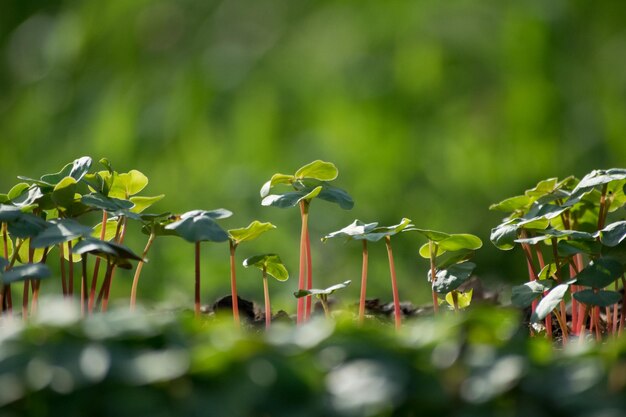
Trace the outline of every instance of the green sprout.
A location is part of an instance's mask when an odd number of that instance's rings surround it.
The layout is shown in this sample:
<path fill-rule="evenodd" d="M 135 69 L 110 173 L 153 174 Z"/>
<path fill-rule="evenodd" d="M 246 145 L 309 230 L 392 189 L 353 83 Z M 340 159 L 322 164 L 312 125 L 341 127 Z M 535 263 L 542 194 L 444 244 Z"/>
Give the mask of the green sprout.
<path fill-rule="evenodd" d="M 294 291 L 294 296 L 299 299 L 310 296 L 316 296 L 320 301 L 324 311 L 326 318 L 330 318 L 330 310 L 328 304 L 328 296 L 332 294 L 336 291 L 348 287 L 352 281 L 348 280 L 342 283 L 334 285 L 325 289 L 301 289 L 295 293 Z"/>
<path fill-rule="evenodd" d="M 267 275 L 269 275 L 280 281 L 285 281 L 289 278 L 288 271 L 277 254 L 263 254 L 250 257 L 243 261 L 243 266 L 247 268 L 251 266 L 261 269 L 263 282 L 265 309 L 265 316 L 266 328 L 270 327 L 272 318 L 269 292 Z"/>

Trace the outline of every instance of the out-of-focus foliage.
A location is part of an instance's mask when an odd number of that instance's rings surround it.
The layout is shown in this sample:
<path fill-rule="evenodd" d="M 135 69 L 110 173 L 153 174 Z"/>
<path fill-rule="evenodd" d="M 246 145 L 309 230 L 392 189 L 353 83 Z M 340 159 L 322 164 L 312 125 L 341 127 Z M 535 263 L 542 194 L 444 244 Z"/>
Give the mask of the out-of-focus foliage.
<path fill-rule="evenodd" d="M 275 325 L 268 333 L 234 330 L 231 322 L 193 320 L 191 314 L 149 313 L 130 315 L 124 310 L 80 320 L 68 303 L 43 303 L 38 322 L 26 326 L 4 320 L 0 338 L 0 413 L 7 416 L 156 416 L 161 415 L 202 416 L 391 416 L 430 415 L 445 416 L 618 416 L 626 409 L 626 384 L 624 378 L 626 347 L 623 339 L 609 341 L 606 345 L 571 344 L 562 351 L 554 351 L 545 339 L 528 339 L 516 312 L 503 309 L 473 309 L 467 314 L 418 319 L 396 333 L 391 326 L 356 327 L 350 322 L 315 321 L 301 327 Z"/>
<path fill-rule="evenodd" d="M 322 246 L 317 239 L 357 218 L 387 224 L 407 215 L 419 227 L 473 233 L 486 240 L 489 229 L 500 221 L 498 214 L 486 211 L 489 204 L 535 184 L 541 178 L 574 174 L 580 176 L 594 168 L 621 167 L 626 150 L 626 56 L 626 2 L 529 1 L 525 2 L 481 1 L 332 1 L 304 2 L 284 0 L 252 1 L 181 0 L 43 1 L 3 0 L 0 17 L 0 192 L 7 192 L 19 175 L 36 176 L 81 155 L 110 158 L 122 172 L 136 167 L 150 177 L 154 194 L 167 194 L 154 210 L 171 211 L 225 207 L 235 212 L 227 229 L 257 219 L 278 225 L 276 233 L 242 250 L 242 258 L 261 252 L 279 252 L 289 270 L 297 268 L 298 213 L 261 208 L 258 190 L 272 172 L 290 172 L 316 158 L 336 163 L 341 183 L 357 203 L 351 213 L 315 200 L 310 220 L 315 275 L 320 287 L 345 279 L 359 279 L 359 247 Z M 139 296 L 185 302 L 192 296 L 181 290 L 194 276 L 191 253 L 177 241 L 164 239 L 155 243 Z M 415 300 L 428 300 L 425 266 L 417 263 L 418 239 L 407 234 L 395 241 L 400 290 Z M 524 269 L 512 257 L 488 247 L 477 253 L 477 275 L 519 281 Z M 227 245 L 206 247 L 212 277 L 203 287 L 206 301 L 228 289 Z M 384 247 L 371 249 L 371 295 L 390 299 Z M 247 298 L 262 298 L 254 270 L 240 279 L 240 293 Z M 120 272 L 114 291 L 127 295 L 131 279 Z M 283 306 L 291 302 L 292 288 L 283 288 Z M 138 250 L 146 243 L 131 236 L 128 245 Z M 357 286 L 349 290 L 356 299 Z"/>

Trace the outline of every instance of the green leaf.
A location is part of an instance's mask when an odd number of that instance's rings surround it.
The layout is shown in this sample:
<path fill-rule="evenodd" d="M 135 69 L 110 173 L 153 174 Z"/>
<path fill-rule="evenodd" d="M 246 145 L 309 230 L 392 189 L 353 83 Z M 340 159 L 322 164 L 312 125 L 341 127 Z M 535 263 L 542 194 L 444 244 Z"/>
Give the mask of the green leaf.
<path fill-rule="evenodd" d="M 573 294 L 573 297 L 578 301 L 584 304 L 594 306 L 607 307 L 620 302 L 622 297 L 620 293 L 612 291 L 600 291 L 596 292 L 590 289 L 579 291 Z"/>
<path fill-rule="evenodd" d="M 131 212 L 136 213 L 142 213 L 146 209 L 164 198 L 165 194 L 163 194 L 152 197 L 136 196 L 129 199 L 135 206 L 131 208 Z"/>
<path fill-rule="evenodd" d="M 449 252 L 441 256 L 437 256 L 436 260 L 435 265 L 437 269 L 445 269 L 452 265 L 462 263 L 470 259 L 474 255 L 474 251 L 470 250 L 459 250 L 461 251 Z M 423 246 L 428 247 L 428 243 Z M 422 250 L 420 247 L 420 256 Z"/>
<path fill-rule="evenodd" d="M 221 209 L 209 212 L 200 210 L 195 210 L 186 213 L 181 216 L 180 220 L 176 221 L 165 226 L 165 229 L 174 231 L 184 239 L 190 242 L 207 241 L 219 242 L 228 241 L 229 237 L 228 233 L 221 228 L 214 220 L 224 218 L 229 211 Z"/>
<path fill-rule="evenodd" d="M 610 204 L 609 207 L 609 212 L 614 212 L 618 210 L 623 207 L 626 203 L 626 193 L 623 188 L 626 188 L 626 180 L 619 181 L 614 181 L 610 183 L 607 188 L 608 200 Z"/>
<path fill-rule="evenodd" d="M 269 195 L 270 190 L 275 186 L 279 184 L 291 184 L 295 179 L 294 175 L 289 175 L 277 173 L 272 176 L 270 180 L 265 183 L 262 187 L 260 191 L 260 196 L 263 198 Z"/>
<path fill-rule="evenodd" d="M 81 224 L 72 219 L 55 219 L 50 221 L 48 227 L 31 240 L 31 246 L 34 248 L 42 248 L 49 247 L 81 237 L 88 236 L 92 233 L 92 228 Z"/>
<path fill-rule="evenodd" d="M 100 164 L 105 167 L 108 172 L 112 174 L 114 172 L 112 168 L 112 166 L 110 162 L 107 158 L 101 158 L 99 161 Z"/>
<path fill-rule="evenodd" d="M 454 290 L 449 293 L 445 295 L 445 301 L 452 307 L 454 307 L 453 293 L 456 293 L 457 299 L 457 304 L 459 309 L 464 309 L 470 306 L 472 298 L 473 293 L 473 289 L 471 289 L 465 293 Z"/>
<path fill-rule="evenodd" d="M 348 240 L 352 239 L 363 240 L 365 235 L 373 230 L 377 227 L 378 223 L 364 223 L 357 219 L 349 225 L 337 231 L 330 233 L 322 238 L 323 242 L 329 239 L 337 237 L 344 237 L 348 239 Z"/>
<path fill-rule="evenodd" d="M 599 232 L 599 237 L 602 244 L 606 246 L 612 247 L 616 246 L 626 239 L 626 221 L 618 221 L 608 225 Z"/>
<path fill-rule="evenodd" d="M 243 265 L 247 268 L 251 266 L 257 267 L 257 268 L 262 270 L 265 268 L 267 273 L 279 281 L 285 281 L 289 278 L 288 271 L 277 254 L 264 254 L 250 257 L 243 261 Z"/>
<path fill-rule="evenodd" d="M 0 257 L 0 273 L 1 275 L 4 270 L 10 263 L 7 259 L 1 256 Z M 0 241 L 0 245 L 3 245 L 2 241 Z M 2 248 L 1 246 L 0 248 Z"/>
<path fill-rule="evenodd" d="M 281 208 L 285 208 L 294 207 L 304 200 L 310 200 L 316 197 L 321 191 L 323 187 L 319 186 L 312 189 L 307 188 L 299 191 L 290 192 L 274 195 L 269 195 L 264 198 L 261 203 L 264 206 L 273 206 Z"/>
<path fill-rule="evenodd" d="M 498 249 L 505 250 L 512 250 L 515 246 L 515 241 L 518 235 L 518 230 L 519 228 L 517 224 L 508 223 L 504 223 L 491 230 L 490 240 Z"/>
<path fill-rule="evenodd" d="M 349 210 L 353 208 L 354 202 L 350 195 L 346 191 L 336 187 L 324 183 L 321 190 L 318 195 L 319 198 L 326 201 L 337 204 L 344 210 Z"/>
<path fill-rule="evenodd" d="M 24 239 L 32 237 L 37 235 L 43 231 L 47 227 L 47 223 L 40 217 L 27 213 L 23 213 L 13 221 L 8 224 L 8 232 L 14 237 Z"/>
<path fill-rule="evenodd" d="M 552 281 L 546 280 L 539 280 L 527 282 L 521 285 L 515 286 L 512 289 L 512 293 L 511 300 L 512 304 L 520 308 L 525 308 L 532 304 L 532 302 L 544 293 L 552 288 Z"/>
<path fill-rule="evenodd" d="M 555 275 L 557 271 L 557 267 L 555 263 L 551 261 L 551 263 L 546 264 L 541 270 L 538 276 L 539 280 L 545 280 L 550 279 Z M 562 268 L 568 265 L 562 265 L 561 268 Z"/>
<path fill-rule="evenodd" d="M 116 174 L 114 177 L 113 183 L 109 192 L 109 196 L 121 199 L 127 199 L 143 190 L 148 184 L 148 178 L 141 172 L 136 170 L 132 170 L 127 173 Z"/>
<path fill-rule="evenodd" d="M 626 169 L 611 169 L 607 170 L 595 170 L 586 175 L 578 184 L 572 192 L 569 204 L 572 204 L 578 201 L 586 194 L 592 191 L 596 186 L 607 184 L 613 181 L 621 181 L 626 179 Z"/>
<path fill-rule="evenodd" d="M 69 176 L 73 178 L 77 181 L 79 181 L 86 175 L 90 168 L 92 163 L 92 159 L 86 156 L 76 159 L 72 164 L 71 170 Z"/>
<path fill-rule="evenodd" d="M 558 179 L 556 178 L 549 178 L 541 181 L 533 188 L 525 191 L 525 195 L 534 199 L 535 200 L 542 196 L 551 192 L 555 189 Z"/>
<path fill-rule="evenodd" d="M 110 197 L 105 196 L 99 193 L 93 193 L 82 196 L 81 201 L 84 204 L 90 207 L 111 212 L 115 212 L 121 210 L 127 210 L 132 208 L 133 204 L 131 201 Z"/>
<path fill-rule="evenodd" d="M 433 290 L 439 294 L 446 294 L 451 291 L 456 289 L 470 278 L 476 266 L 473 262 L 467 262 L 453 265 L 446 269 L 437 270 L 435 280 L 433 284 Z M 429 282 L 432 278 L 432 277 L 429 270 L 428 275 Z"/>
<path fill-rule="evenodd" d="M 472 250 L 476 250 L 482 247 L 482 243 L 481 239 L 474 235 L 468 234 L 451 234 L 449 237 L 442 240 L 437 243 L 439 250 L 438 254 L 442 254 L 446 251 L 456 251 L 465 249 Z"/>
<path fill-rule="evenodd" d="M 51 197 L 56 206 L 62 208 L 67 208 L 71 206 L 75 200 L 75 196 L 77 188 L 77 183 L 76 179 L 70 176 L 67 176 L 57 183 L 54 188 Z"/>
<path fill-rule="evenodd" d="M 325 162 L 320 160 L 316 160 L 302 167 L 296 171 L 295 176 L 298 179 L 310 178 L 315 179 L 321 181 L 331 181 L 337 178 L 338 174 L 338 170 L 334 164 L 329 162 Z"/>
<path fill-rule="evenodd" d="M 12 198 L 12 203 L 17 206 L 25 209 L 30 206 L 34 206 L 44 195 L 39 187 L 35 186 L 31 186 L 26 192 L 13 199 Z"/>
<path fill-rule="evenodd" d="M 312 289 L 308 290 L 302 289 L 294 293 L 295 298 L 299 298 L 311 295 L 322 296 L 326 296 L 330 295 L 336 291 L 345 288 L 349 286 L 352 281 L 349 280 L 342 283 L 334 285 L 325 289 Z"/>
<path fill-rule="evenodd" d="M 521 195 L 509 198 L 508 198 L 496 204 L 492 204 L 489 208 L 489 210 L 508 212 L 521 211 L 526 211 L 531 204 L 533 200 L 529 196 L 525 195 Z"/>
<path fill-rule="evenodd" d="M 135 260 L 145 262 L 147 262 L 137 255 L 125 246 L 112 242 L 103 241 L 89 237 L 80 241 L 72 250 L 73 254 L 82 255 L 88 253 L 105 259 L 123 269 L 131 269 L 132 265 L 128 260 Z"/>
<path fill-rule="evenodd" d="M 624 273 L 624 269 L 621 263 L 611 258 L 600 258 L 590 262 L 587 267 L 580 271 L 576 277 L 576 284 L 597 288 L 603 288 L 612 283 Z"/>
<path fill-rule="evenodd" d="M 581 254 L 594 255 L 599 254 L 601 249 L 601 245 L 596 241 L 585 241 L 567 240 L 563 240 L 558 242 L 557 247 L 559 256 L 565 257 L 575 255 L 581 253 Z"/>
<path fill-rule="evenodd" d="M 21 196 L 22 195 L 27 192 L 27 191 L 30 187 L 30 185 L 26 183 L 19 183 L 15 185 L 14 185 L 7 194 L 8 199 L 10 200 L 14 200 Z"/>
<path fill-rule="evenodd" d="M 7 252 L 7 256 L 9 260 L 13 254 L 13 248 L 14 250 L 13 242 L 11 238 L 8 238 L 6 242 Z M 0 233 L 0 256 L 4 257 L 5 251 L 5 245 L 4 240 Z M 1 270 L 3 268 L 1 267 L 0 267 Z"/>
<path fill-rule="evenodd" d="M 17 258 L 18 262 L 22 264 L 26 264 L 30 262 L 29 257 L 30 237 L 29 239 L 25 239 L 23 243 L 19 249 Z M 45 251 L 45 248 L 33 248 L 32 262 L 42 262 Z"/>
<path fill-rule="evenodd" d="M 253 240 L 257 238 L 264 233 L 272 229 L 276 229 L 276 226 L 268 222 L 264 223 L 255 220 L 246 227 L 237 229 L 232 229 L 228 231 L 231 239 L 237 245 L 243 242 Z"/>
<path fill-rule="evenodd" d="M 21 209 L 15 206 L 4 204 L 0 204 L 0 222 L 11 222 L 15 220 L 22 215 Z"/>
<path fill-rule="evenodd" d="M 568 238 L 579 240 L 594 240 L 595 236 L 590 233 L 574 230 L 558 230 L 553 228 L 549 228 L 539 232 L 538 231 L 539 235 L 527 238 L 517 239 L 516 238 L 515 242 L 520 243 L 524 243 L 534 245 L 543 241 L 548 240 L 555 238 L 559 239 Z"/>
<path fill-rule="evenodd" d="M 10 202 L 10 199 L 9 199 L 7 194 L 4 194 L 0 193 L 0 204 L 2 204 Z"/>
<path fill-rule="evenodd" d="M 531 317 L 531 322 L 536 323 L 548 316 L 556 307 L 561 301 L 565 295 L 569 287 L 569 284 L 560 284 L 555 287 L 540 301 Z"/>
<path fill-rule="evenodd" d="M 48 277 L 51 275 L 51 271 L 47 265 L 39 263 L 33 263 L 14 267 L 10 270 L 2 274 L 2 281 L 4 284 L 8 284 L 29 279 L 40 280 Z"/>
<path fill-rule="evenodd" d="M 438 242 L 448 238 L 450 237 L 450 234 L 442 232 L 432 230 L 415 228 L 414 230 L 423 235 L 430 241 Z"/>
<path fill-rule="evenodd" d="M 114 239 L 117 231 L 118 219 L 108 219 L 106 223 L 106 227 L 104 240 L 109 241 Z M 102 228 L 102 221 L 95 226 L 92 231 L 91 236 L 95 238 L 100 239 Z"/>

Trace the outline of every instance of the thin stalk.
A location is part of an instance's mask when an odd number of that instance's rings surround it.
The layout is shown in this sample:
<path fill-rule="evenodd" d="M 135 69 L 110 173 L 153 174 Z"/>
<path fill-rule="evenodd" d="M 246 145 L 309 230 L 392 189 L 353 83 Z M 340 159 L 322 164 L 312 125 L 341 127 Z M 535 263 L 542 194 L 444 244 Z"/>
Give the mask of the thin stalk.
<path fill-rule="evenodd" d="M 522 244 L 522 248 L 526 258 L 527 263 L 527 267 L 530 281 L 535 281 L 538 277 L 535 267 L 532 261 L 532 254 L 528 244 Z M 534 300 L 531 305 L 531 312 L 534 314 L 539 301 Z"/>
<path fill-rule="evenodd" d="M 319 298 L 325 314 L 325 316 L 327 319 L 331 319 L 330 312 L 328 305 L 327 296 L 326 294 L 321 294 Z"/>
<path fill-rule="evenodd" d="M 103 283 L 99 294 L 97 303 L 100 304 L 101 302 L 101 312 L 106 312 L 108 307 L 108 296 L 110 289 L 111 280 L 114 266 L 108 259 L 107 261 L 107 266 L 105 275 Z"/>
<path fill-rule="evenodd" d="M 593 310 L 593 315 L 596 338 L 596 339 L 599 343 L 601 340 L 601 335 L 599 323 L 599 313 L 600 315 L 599 307 L 596 306 Z"/>
<path fill-rule="evenodd" d="M 557 319 L 561 328 L 563 335 L 563 342 L 566 343 L 568 338 L 567 319 L 565 301 L 561 299 L 560 306 L 560 318 L 557 312 Z M 555 275 L 559 285 L 562 281 L 560 271 L 560 267 L 559 263 L 560 261 L 557 248 L 557 238 L 554 237 L 551 239 L 552 243 L 553 256 L 556 267 Z"/>
<path fill-rule="evenodd" d="M 305 246 L 306 251 L 307 275 L 307 288 L 308 290 L 312 289 L 313 285 L 312 280 L 312 262 L 311 251 L 310 236 L 308 228 L 308 204 L 307 207 L 307 226 Z M 305 298 L 305 320 L 309 320 L 311 314 L 312 304 L 312 298 L 313 297 L 309 296 Z"/>
<path fill-rule="evenodd" d="M 73 296 L 74 288 L 74 268 L 73 261 L 72 246 L 72 242 L 68 240 L 68 247 L 69 261 L 68 265 L 69 273 L 69 283 L 68 294 L 71 298 Z"/>
<path fill-rule="evenodd" d="M 85 253 L 81 255 L 82 272 L 81 287 L 81 316 L 85 316 L 86 311 L 88 308 L 88 298 L 87 289 L 88 285 L 87 272 L 87 254 Z"/>
<path fill-rule="evenodd" d="M 580 303 L 580 304 L 583 308 L 580 321 L 581 321 L 581 325 L 579 335 L 579 342 L 582 344 L 585 338 L 586 320 L 589 310 L 585 304 Z"/>
<path fill-rule="evenodd" d="M 200 316 L 200 241 L 195 242 L 195 299 L 194 308 L 195 316 L 198 317 Z"/>
<path fill-rule="evenodd" d="M 308 229 L 308 214 L 305 206 L 306 202 L 302 201 L 300 202 L 301 214 L 301 229 L 300 248 L 299 273 L 298 290 L 305 290 L 307 285 L 306 280 L 307 273 L 306 244 L 306 236 Z M 297 324 L 302 324 L 305 319 L 305 301 L 303 297 L 297 299 Z"/>
<path fill-rule="evenodd" d="M 432 240 L 429 240 L 430 260 L 431 283 L 431 287 L 433 306 L 433 310 L 436 315 L 439 310 L 438 298 L 436 293 L 434 287 L 436 276 L 436 271 L 435 260 L 437 255 L 438 247 Z"/>
<path fill-rule="evenodd" d="M 5 307 L 7 311 L 11 311 L 12 307 L 11 293 L 11 289 L 9 284 L 2 286 L 2 296 L 1 300 L 0 311 L 5 311 Z M 6 222 L 3 222 L 1 226 L 2 230 L 3 244 L 4 242 L 3 252 L 4 258 L 8 260 L 9 259 L 8 250 L 8 233 L 7 229 L 8 227 Z"/>
<path fill-rule="evenodd" d="M 363 239 L 362 260 L 362 271 L 361 286 L 359 306 L 359 323 L 363 324 L 364 320 L 365 311 L 366 291 L 367 282 L 368 264 L 368 255 L 367 240 Z"/>
<path fill-rule="evenodd" d="M 103 302 L 103 306 L 108 305 L 110 295 L 110 291 L 112 286 L 112 281 L 115 275 L 117 265 L 113 263 L 108 268 L 108 276 L 106 282 L 106 286 L 104 294 L 105 302 Z M 125 236 L 127 224 L 127 217 L 122 216 L 119 222 L 118 221 L 118 226 L 115 239 L 118 244 L 123 244 Z"/>
<path fill-rule="evenodd" d="M 66 297 L 68 294 L 66 278 L 66 272 L 64 254 L 64 243 L 60 243 L 58 246 L 59 248 L 60 256 L 59 260 L 61 273 L 61 279 L 63 296 Z"/>
<path fill-rule="evenodd" d="M 31 314 L 36 316 L 38 309 L 38 301 L 40 289 L 41 281 L 39 280 L 32 280 L 31 284 L 33 293 L 32 297 L 31 306 Z M 46 247 L 43 254 L 42 258 L 40 262 L 41 264 L 45 264 L 48 256 L 49 249 L 50 248 Z"/>
<path fill-rule="evenodd" d="M 28 313 L 29 295 L 31 284 L 31 279 L 25 279 L 24 284 L 23 293 L 22 314 L 23 320 L 28 320 Z M 29 239 L 28 258 L 28 262 L 33 264 L 33 260 L 34 250 L 30 245 L 30 241 Z"/>
<path fill-rule="evenodd" d="M 130 305 L 130 312 L 135 310 L 137 290 L 138 286 L 139 277 L 141 273 L 144 264 L 143 260 L 138 263 L 134 276 L 131 290 Z M 155 239 L 156 235 L 154 229 L 150 235 L 142 255 L 142 259 L 145 259 L 150 248 Z"/>
<path fill-rule="evenodd" d="M 234 321 L 236 326 L 240 328 L 240 321 L 238 305 L 238 299 L 236 283 L 236 273 L 235 254 L 237 245 L 231 240 L 229 241 L 230 247 L 230 256 L 231 288 L 232 310 Z"/>
<path fill-rule="evenodd" d="M 89 296 L 88 307 L 88 312 L 92 313 L 97 285 L 97 281 L 101 259 L 102 258 L 96 257 L 94 264 L 94 270 L 91 283 L 91 288 Z M 103 211 L 102 220 L 102 225 L 101 229 L 100 240 L 104 241 L 106 236 L 106 229 L 108 218 L 108 213 L 105 211 Z"/>
<path fill-rule="evenodd" d="M 452 295 L 453 305 L 455 313 L 457 313 L 459 312 L 458 295 L 458 294 L 456 290 L 451 291 Z"/>
<path fill-rule="evenodd" d="M 549 340 L 552 340 L 553 335 L 552 324 L 552 316 L 550 313 L 545 319 L 546 334 Z M 545 263 L 541 249 L 538 245 L 533 245 L 539 264 L 541 270 L 545 267 Z"/>
<path fill-rule="evenodd" d="M 397 282 L 394 262 L 393 257 L 392 249 L 390 236 L 385 236 L 385 241 L 387 249 L 391 279 L 393 296 L 394 304 L 394 309 L 395 325 L 396 329 L 400 329 L 401 325 L 401 311 L 399 299 Z"/>
<path fill-rule="evenodd" d="M 625 319 L 626 311 L 624 311 L 626 308 L 626 275 L 622 275 L 622 289 L 624 290 L 624 294 L 622 296 L 622 313 L 619 319 L 619 330 L 617 334 L 619 336 L 621 336 L 623 331 L 624 331 L 624 323 Z"/>
<path fill-rule="evenodd" d="M 603 185 L 602 190 L 598 220 L 598 224 L 597 229 L 600 230 L 604 228 L 604 226 L 608 212 L 609 206 L 608 208 L 606 196 L 608 188 L 608 183 Z"/>
<path fill-rule="evenodd" d="M 272 316 L 271 315 L 271 309 L 267 275 L 266 268 L 264 265 L 262 270 L 263 278 L 264 297 L 265 305 L 265 319 L 266 329 L 270 328 Z"/>

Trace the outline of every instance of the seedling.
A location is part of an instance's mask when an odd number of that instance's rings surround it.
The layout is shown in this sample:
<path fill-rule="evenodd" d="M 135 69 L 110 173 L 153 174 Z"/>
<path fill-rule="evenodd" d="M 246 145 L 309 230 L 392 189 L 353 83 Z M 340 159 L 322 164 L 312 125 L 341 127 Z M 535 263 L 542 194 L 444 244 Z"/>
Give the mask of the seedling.
<path fill-rule="evenodd" d="M 265 316 L 266 328 L 270 327 L 272 317 L 267 275 L 269 275 L 280 281 L 286 281 L 289 277 L 287 269 L 283 264 L 279 256 L 275 254 L 264 254 L 247 258 L 243 261 L 243 265 L 247 268 L 251 266 L 261 269 L 262 273 L 265 305 Z"/>
<path fill-rule="evenodd" d="M 470 278 L 476 265 L 468 261 L 472 256 L 474 251 L 482 247 L 482 242 L 477 236 L 469 234 L 449 234 L 437 231 L 422 229 L 414 229 L 419 233 L 427 238 L 429 242 L 420 247 L 419 254 L 430 261 L 430 269 L 427 277 L 431 283 L 434 312 L 438 313 L 438 294 L 445 298 L 450 295 L 455 311 L 459 310 L 459 292 L 457 288 Z M 441 256 L 448 252 L 447 256 Z"/>
<path fill-rule="evenodd" d="M 335 165 L 329 162 L 316 160 L 298 169 L 294 175 L 276 173 L 261 187 L 262 206 L 275 206 L 281 208 L 293 207 L 297 205 L 300 207 L 302 225 L 300 243 L 300 265 L 298 289 L 312 289 L 312 267 L 311 250 L 308 226 L 308 219 L 310 203 L 315 197 L 338 204 L 342 208 L 348 210 L 352 208 L 354 203 L 351 197 L 343 190 L 330 185 L 329 183 L 338 177 L 338 171 Z M 311 299 L 298 298 L 297 317 L 297 324 L 301 323 L 309 317 L 311 310 Z M 270 194 L 273 188 L 279 185 L 291 185 L 295 191 L 286 192 L 282 194 Z"/>
<path fill-rule="evenodd" d="M 165 229 L 175 231 L 179 236 L 195 245 L 195 296 L 194 311 L 196 316 L 200 316 L 200 242 L 204 241 L 221 242 L 229 241 L 229 235 L 217 224 L 216 220 L 230 217 L 233 213 L 224 209 L 217 209 L 209 211 L 197 210 L 190 211 L 178 216 L 178 220 L 165 226 Z"/>
<path fill-rule="evenodd" d="M 267 231 L 277 227 L 270 223 L 262 223 L 255 220 L 246 227 L 237 229 L 232 229 L 228 231 L 229 236 L 230 256 L 231 288 L 232 307 L 234 320 L 238 327 L 240 323 L 238 304 L 236 281 L 236 274 L 235 253 L 238 246 L 244 242 L 254 240 Z"/>
<path fill-rule="evenodd" d="M 294 292 L 294 296 L 299 299 L 303 297 L 312 296 L 316 296 L 320 301 L 324 311 L 326 318 L 330 318 L 330 310 L 328 304 L 328 296 L 332 294 L 336 291 L 345 288 L 350 285 L 351 281 L 349 280 L 342 283 L 334 285 L 325 289 L 308 289 L 304 290 L 302 289 L 296 292 Z"/>
<path fill-rule="evenodd" d="M 371 223 L 367 224 L 362 222 L 357 219 L 354 222 L 338 231 L 331 233 L 322 238 L 323 243 L 328 239 L 336 237 L 342 237 L 346 238 L 346 241 L 353 240 L 362 240 L 362 269 L 361 286 L 359 304 L 359 322 L 363 324 L 365 313 L 365 308 L 367 281 L 368 265 L 368 249 L 367 244 L 368 240 L 367 235 L 375 229 L 378 223 Z"/>

